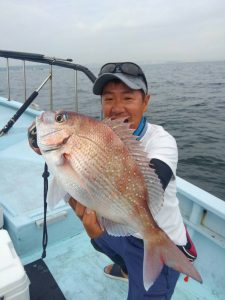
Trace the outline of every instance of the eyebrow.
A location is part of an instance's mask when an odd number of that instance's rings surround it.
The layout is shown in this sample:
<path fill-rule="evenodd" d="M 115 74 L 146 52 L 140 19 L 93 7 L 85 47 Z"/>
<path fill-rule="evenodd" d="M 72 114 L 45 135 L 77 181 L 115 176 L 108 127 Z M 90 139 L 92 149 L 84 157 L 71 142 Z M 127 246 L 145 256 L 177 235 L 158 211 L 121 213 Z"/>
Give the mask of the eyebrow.
<path fill-rule="evenodd" d="M 134 92 L 134 90 L 130 89 L 126 89 L 128 90 L 122 91 L 122 94 L 128 94 L 129 92 L 129 94 Z M 107 94 L 111 95 L 115 93 L 110 91 L 104 90 L 106 91 L 103 91 L 102 95 L 107 95 Z"/>

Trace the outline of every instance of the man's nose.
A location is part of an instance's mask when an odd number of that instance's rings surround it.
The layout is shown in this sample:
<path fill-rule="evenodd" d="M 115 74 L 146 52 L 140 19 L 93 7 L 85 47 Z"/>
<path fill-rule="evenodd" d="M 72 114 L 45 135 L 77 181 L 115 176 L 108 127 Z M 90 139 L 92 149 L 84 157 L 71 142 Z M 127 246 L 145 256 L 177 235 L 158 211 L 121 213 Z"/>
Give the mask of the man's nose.
<path fill-rule="evenodd" d="M 123 104 L 119 101 L 114 101 L 112 108 L 112 112 L 116 114 L 119 114 L 123 113 L 125 109 L 124 108 Z"/>

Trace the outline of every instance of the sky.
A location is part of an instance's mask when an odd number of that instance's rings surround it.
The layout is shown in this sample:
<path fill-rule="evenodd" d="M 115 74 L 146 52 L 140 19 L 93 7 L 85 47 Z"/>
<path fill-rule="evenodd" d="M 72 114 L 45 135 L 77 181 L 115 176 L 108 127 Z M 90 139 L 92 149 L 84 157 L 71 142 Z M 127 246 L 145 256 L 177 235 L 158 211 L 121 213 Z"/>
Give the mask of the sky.
<path fill-rule="evenodd" d="M 63 58 L 72 58 L 74 62 L 83 64 L 94 63 L 101 64 L 111 61 L 133 61 L 141 63 L 146 63 L 184 61 L 211 61 L 225 60 L 225 0 L 220 0 L 0 0 L 0 49 L 16 51 L 30 52 Z"/>

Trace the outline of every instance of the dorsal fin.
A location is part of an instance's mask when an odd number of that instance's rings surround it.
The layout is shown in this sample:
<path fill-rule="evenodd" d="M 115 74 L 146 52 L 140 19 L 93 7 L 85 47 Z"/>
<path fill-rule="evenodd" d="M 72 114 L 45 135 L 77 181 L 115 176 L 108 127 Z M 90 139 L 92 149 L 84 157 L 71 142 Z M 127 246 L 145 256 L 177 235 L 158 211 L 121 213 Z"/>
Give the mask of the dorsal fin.
<path fill-rule="evenodd" d="M 123 142 L 136 162 L 140 169 L 144 177 L 148 192 L 149 198 L 149 206 L 153 217 L 158 213 L 161 208 L 163 204 L 164 197 L 164 193 L 161 182 L 158 177 L 153 168 L 149 166 L 150 162 L 148 157 L 141 142 L 136 139 L 136 136 L 133 135 L 133 129 L 130 129 L 130 123 L 123 123 L 127 118 L 122 118 L 113 120 L 109 118 L 105 118 L 102 122 L 113 130 L 119 137 Z"/>

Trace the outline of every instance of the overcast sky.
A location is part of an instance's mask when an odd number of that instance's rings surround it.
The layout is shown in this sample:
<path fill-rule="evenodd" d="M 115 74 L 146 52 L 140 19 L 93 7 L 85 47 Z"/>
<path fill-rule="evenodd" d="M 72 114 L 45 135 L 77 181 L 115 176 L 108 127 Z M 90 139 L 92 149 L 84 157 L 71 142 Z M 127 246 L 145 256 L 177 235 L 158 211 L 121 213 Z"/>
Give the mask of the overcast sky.
<path fill-rule="evenodd" d="M 104 63 L 108 61 L 128 61 L 145 62 L 225 60 L 225 0 L 88 0 L 0 0 L 0 49 L 9 50 L 31 52 L 64 58 L 71 57 L 78 63 Z"/>

